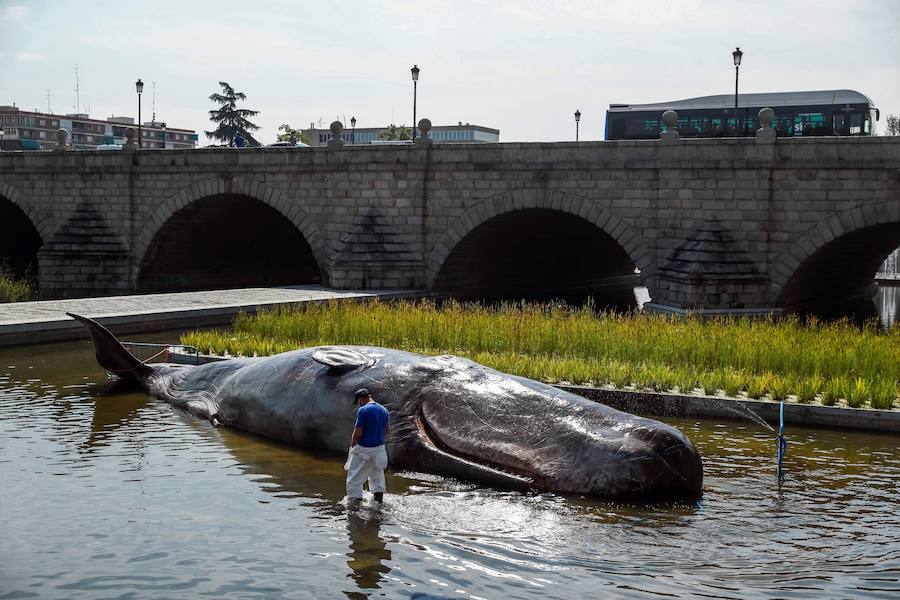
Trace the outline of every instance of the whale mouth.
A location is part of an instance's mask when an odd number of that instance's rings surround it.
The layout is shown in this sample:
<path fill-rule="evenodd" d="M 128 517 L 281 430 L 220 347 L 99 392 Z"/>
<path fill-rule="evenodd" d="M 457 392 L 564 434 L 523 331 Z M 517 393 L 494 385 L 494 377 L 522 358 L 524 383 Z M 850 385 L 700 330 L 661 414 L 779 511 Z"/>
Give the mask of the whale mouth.
<path fill-rule="evenodd" d="M 470 454 L 462 453 L 446 444 L 428 422 L 420 410 L 416 415 L 415 422 L 421 438 L 431 450 L 443 458 L 454 462 L 460 471 L 464 473 L 466 477 L 485 481 L 490 484 L 500 483 L 514 489 L 526 490 L 535 488 L 535 479 L 510 470 L 509 468 Z"/>

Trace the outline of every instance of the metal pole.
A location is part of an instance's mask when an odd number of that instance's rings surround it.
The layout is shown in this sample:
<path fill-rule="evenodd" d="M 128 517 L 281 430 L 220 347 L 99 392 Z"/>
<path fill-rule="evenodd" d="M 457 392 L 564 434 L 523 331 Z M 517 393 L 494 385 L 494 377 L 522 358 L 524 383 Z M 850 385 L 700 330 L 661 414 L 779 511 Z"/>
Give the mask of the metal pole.
<path fill-rule="evenodd" d="M 413 115 L 412 136 L 412 140 L 415 141 L 416 135 L 416 106 L 417 86 L 417 82 L 418 81 L 414 80 L 414 98 Z"/>
<path fill-rule="evenodd" d="M 735 124 L 735 129 L 738 130 L 738 81 L 739 65 L 734 66 L 736 70 L 735 83 L 735 104 L 734 108 Z"/>
<path fill-rule="evenodd" d="M 142 149 L 142 135 L 141 114 L 141 95 L 142 94 L 138 93 L 138 147 Z"/>
<path fill-rule="evenodd" d="M 579 123 L 580 122 L 576 121 L 576 142 L 580 141 L 579 140 Z"/>

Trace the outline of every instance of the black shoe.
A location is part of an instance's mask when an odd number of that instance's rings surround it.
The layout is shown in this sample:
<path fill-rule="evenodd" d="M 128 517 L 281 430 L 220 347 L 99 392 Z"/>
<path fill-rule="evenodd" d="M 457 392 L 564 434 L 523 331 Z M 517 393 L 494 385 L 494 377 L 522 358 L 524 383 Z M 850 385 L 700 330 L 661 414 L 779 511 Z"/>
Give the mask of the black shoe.
<path fill-rule="evenodd" d="M 374 494 L 374 498 L 375 502 L 382 503 L 383 503 L 383 492 L 375 492 Z"/>

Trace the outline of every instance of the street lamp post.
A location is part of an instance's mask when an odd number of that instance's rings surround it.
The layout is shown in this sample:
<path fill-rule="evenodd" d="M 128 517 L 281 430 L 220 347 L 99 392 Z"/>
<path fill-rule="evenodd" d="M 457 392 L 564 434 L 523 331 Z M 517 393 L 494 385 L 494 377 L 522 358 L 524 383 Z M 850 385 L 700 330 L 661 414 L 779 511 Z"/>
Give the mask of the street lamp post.
<path fill-rule="evenodd" d="M 351 121 L 350 119 L 352 129 L 351 140 L 351 144 L 355 144 L 355 129 L 356 123 L 357 121 L 355 117 L 351 117 Z"/>
<path fill-rule="evenodd" d="M 416 106 L 417 84 L 418 79 L 420 70 L 415 64 L 411 69 L 412 80 L 414 85 L 413 119 L 412 128 L 412 140 L 415 142 L 417 125 L 416 124 Z"/>
<path fill-rule="evenodd" d="M 738 85 L 739 67 L 741 63 L 742 55 L 743 53 L 738 46 L 732 54 L 735 67 L 735 92 L 734 105 L 735 127 L 736 129 L 738 125 Z"/>
<path fill-rule="evenodd" d="M 141 96 L 143 89 L 144 84 L 139 78 L 135 84 L 138 97 L 138 147 L 142 149 L 142 138 L 141 115 Z"/>
<path fill-rule="evenodd" d="M 581 114 L 579 109 L 574 114 L 576 125 L 576 142 L 580 141 L 579 140 L 579 126 Z"/>

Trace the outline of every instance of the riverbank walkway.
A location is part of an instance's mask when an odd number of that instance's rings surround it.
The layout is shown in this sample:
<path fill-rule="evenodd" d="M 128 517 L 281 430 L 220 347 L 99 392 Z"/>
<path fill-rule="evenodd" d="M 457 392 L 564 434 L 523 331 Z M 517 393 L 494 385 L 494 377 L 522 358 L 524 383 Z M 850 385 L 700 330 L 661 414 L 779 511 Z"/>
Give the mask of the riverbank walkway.
<path fill-rule="evenodd" d="M 318 286 L 298 286 L 292 287 L 239 289 L 41 301 L 0 304 L 0 346 L 18 345 L 84 338 L 84 327 L 65 313 L 70 312 L 92 318 L 105 325 L 114 327 L 117 334 L 227 325 L 238 312 L 252 313 L 262 309 L 338 299 L 347 300 L 387 299 L 419 297 L 425 294 L 420 291 L 363 291 L 335 290 Z"/>

